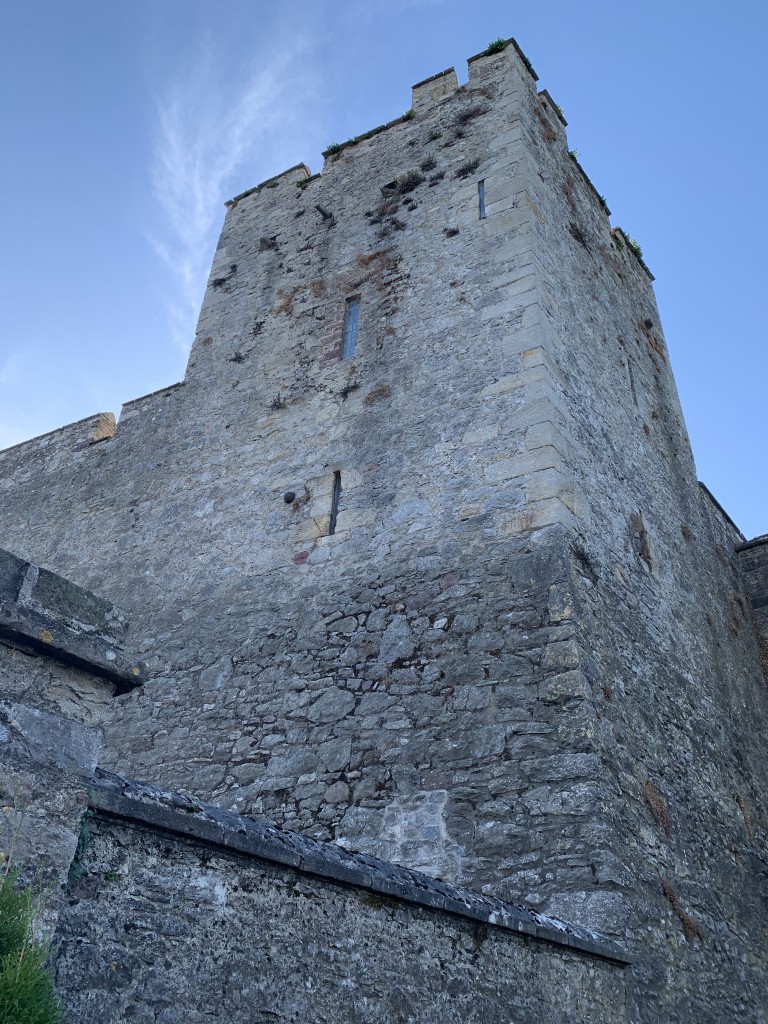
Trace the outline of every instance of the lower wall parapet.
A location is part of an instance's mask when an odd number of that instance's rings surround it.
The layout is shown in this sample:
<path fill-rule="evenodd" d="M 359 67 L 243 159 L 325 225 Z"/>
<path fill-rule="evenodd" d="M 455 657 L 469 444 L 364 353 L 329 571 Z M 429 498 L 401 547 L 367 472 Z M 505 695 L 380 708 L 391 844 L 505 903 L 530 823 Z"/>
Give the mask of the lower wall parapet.
<path fill-rule="evenodd" d="M 89 843 L 69 881 L 69 903 L 60 916 L 56 970 L 67 1022 L 183 1021 L 187 1024 L 220 1019 L 232 1024 L 281 1021 L 346 1022 L 498 1022 L 625 1021 L 626 1017 L 626 954 L 593 933 L 372 858 L 277 829 L 144 785 L 101 774 L 92 790 Z"/>

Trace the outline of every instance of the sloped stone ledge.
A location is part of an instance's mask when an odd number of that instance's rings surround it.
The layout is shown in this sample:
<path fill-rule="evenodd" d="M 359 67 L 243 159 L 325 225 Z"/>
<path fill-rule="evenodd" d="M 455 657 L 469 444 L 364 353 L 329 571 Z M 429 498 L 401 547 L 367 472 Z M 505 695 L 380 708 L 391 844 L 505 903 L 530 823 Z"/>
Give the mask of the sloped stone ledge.
<path fill-rule="evenodd" d="M 328 880 L 486 924 L 586 954 L 621 965 L 631 964 L 631 959 L 620 947 L 590 930 L 433 878 L 413 870 L 291 832 L 287 832 L 198 801 L 183 794 L 165 791 L 151 785 L 98 770 L 89 795 L 89 808 L 100 813 L 295 869 Z"/>
<path fill-rule="evenodd" d="M 74 666 L 114 684 L 116 693 L 128 692 L 143 683 L 145 676 L 144 666 L 127 656 L 122 646 L 127 627 L 125 619 L 113 605 L 61 576 L 27 562 L 0 548 L 0 638 L 13 647 L 42 654 L 62 663 Z"/>

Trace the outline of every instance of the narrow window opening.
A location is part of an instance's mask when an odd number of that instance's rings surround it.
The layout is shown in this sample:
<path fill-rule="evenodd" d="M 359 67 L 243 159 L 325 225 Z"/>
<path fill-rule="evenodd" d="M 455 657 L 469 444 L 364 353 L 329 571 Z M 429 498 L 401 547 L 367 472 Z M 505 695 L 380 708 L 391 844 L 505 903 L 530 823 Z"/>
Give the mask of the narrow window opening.
<path fill-rule="evenodd" d="M 330 517 L 328 534 L 331 535 L 335 534 L 340 500 L 343 490 L 341 480 L 341 471 L 335 471 L 332 492 Z"/>
<path fill-rule="evenodd" d="M 479 219 L 486 219 L 485 198 L 485 184 L 483 179 L 478 182 L 478 203 Z"/>
<path fill-rule="evenodd" d="M 359 316 L 360 300 L 360 296 L 356 296 L 347 299 L 345 308 L 343 330 L 341 357 L 343 359 L 351 359 L 355 355 Z"/>
<path fill-rule="evenodd" d="M 631 364 L 628 357 L 626 363 L 631 391 L 634 403 L 637 407 L 638 402 L 635 382 Z"/>

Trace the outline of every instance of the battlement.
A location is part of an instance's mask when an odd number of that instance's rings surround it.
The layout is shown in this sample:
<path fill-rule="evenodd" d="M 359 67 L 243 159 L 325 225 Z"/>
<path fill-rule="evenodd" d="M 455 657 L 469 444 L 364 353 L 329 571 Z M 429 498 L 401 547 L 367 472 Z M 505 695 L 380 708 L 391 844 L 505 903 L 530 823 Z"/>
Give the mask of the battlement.
<path fill-rule="evenodd" d="M 515 39 L 498 40 L 486 50 L 467 59 L 469 76 L 466 84 L 459 85 L 455 68 L 451 67 L 412 86 L 412 107 L 402 115 L 362 133 L 346 141 L 332 144 L 322 153 L 325 163 L 323 171 L 313 175 L 305 163 L 295 165 L 228 200 L 225 205 L 230 208 L 249 197 L 291 182 L 302 191 L 309 183 L 320 179 L 336 162 L 337 157 L 391 130 L 435 113 L 440 104 L 459 95 L 473 97 L 476 92 L 480 94 L 495 82 L 499 81 L 512 70 L 531 83 L 538 81 L 538 76 Z M 532 88 L 531 93 L 539 97 L 542 108 L 550 114 L 552 123 L 562 140 L 566 141 L 565 130 L 567 121 L 547 90 L 537 93 Z M 604 199 L 597 191 L 573 153 L 570 155 L 607 214 L 611 215 Z M 290 190 L 284 190 L 271 198 L 291 198 Z M 469 120 L 468 111 L 464 111 L 460 116 Z M 476 110 L 471 112 L 471 117 L 479 114 Z M 482 95 L 487 100 L 492 97 Z"/>
<path fill-rule="evenodd" d="M 346 194 L 362 192 L 361 183 L 367 181 L 371 205 L 402 206 L 400 200 L 421 198 L 429 188 L 428 200 L 441 202 L 446 191 L 455 191 L 455 181 L 474 183 L 483 168 L 483 157 L 469 152 L 466 138 L 495 106 L 509 114 L 504 132 L 496 135 L 494 147 L 523 138 L 518 106 L 523 102 L 539 120 L 546 143 L 557 142 L 562 158 L 570 160 L 596 202 L 597 210 L 608 218 L 611 212 L 573 153 L 568 151 L 564 116 L 547 91 L 536 92 L 537 75 L 515 39 L 506 39 L 467 59 L 469 81 L 461 86 L 452 67 L 413 85 L 411 109 L 401 116 L 324 151 L 324 171 L 313 175 L 305 163 L 298 163 L 227 201 L 228 215 L 213 264 L 195 342 L 184 381 L 125 403 L 117 423 L 112 413 L 100 413 L 0 452 L 0 462 L 14 471 L 31 460 L 57 468 L 63 458 L 74 465 L 89 461 L 87 448 L 95 442 L 114 438 L 128 420 L 152 410 L 184 383 L 194 382 L 196 365 L 204 355 L 200 347 L 211 343 L 206 309 L 230 301 L 242 271 L 226 243 L 229 233 L 251 232 L 258 221 L 257 254 L 300 259 L 312 233 L 332 233 L 346 206 Z M 601 248 L 612 267 L 621 267 L 622 274 L 638 263 L 653 280 L 632 242 L 620 229 L 608 226 Z M 487 215 L 503 214 L 529 200 L 522 177 L 518 183 L 485 181 Z M 390 250 L 403 221 L 390 212 L 383 219 L 374 211 L 367 219 L 382 226 L 377 234 L 386 238 Z M 272 312 L 300 303 L 296 285 L 286 273 L 284 285 L 278 285 Z M 236 361 L 252 343 L 238 334 L 225 358 Z M 387 246 L 367 244 L 359 250 L 355 259 L 366 260 Z M 302 227 L 311 218 L 312 230 L 293 230 L 292 220 L 301 216 Z M 460 225 L 450 216 L 442 231 L 459 233 Z M 371 166 L 381 167 L 381 181 L 370 182 Z M 272 400 L 284 398 L 278 386 Z M 349 283 L 355 283 L 354 264 Z M 308 283 L 315 289 L 319 278 Z M 260 330 L 260 319 L 251 329 Z M 328 238 L 325 248 L 334 247 Z"/>
<path fill-rule="evenodd" d="M 455 69 L 451 67 L 412 86 L 412 107 L 404 114 L 345 141 L 332 144 L 322 154 L 325 161 L 324 171 L 313 175 L 305 163 L 295 165 L 228 200 L 226 206 L 230 208 L 246 198 L 291 182 L 300 189 L 322 177 L 336 162 L 337 157 L 384 133 L 433 114 L 440 104 L 459 95 L 474 98 L 476 91 L 486 100 L 492 98 L 482 93 L 495 81 L 501 81 L 512 69 L 524 79 L 534 83 L 539 79 L 516 40 L 511 39 L 498 41 L 493 47 L 467 59 L 469 75 L 467 84 L 459 85 Z M 546 89 L 537 94 L 532 89 L 532 94 L 539 96 L 543 108 L 553 114 L 553 123 L 563 130 L 567 123 L 560 109 Z M 290 189 L 273 194 L 272 198 L 291 198 Z M 460 116 L 467 121 L 471 119 L 465 110 Z M 581 173 L 592 186 L 582 167 L 578 165 Z M 595 189 L 595 194 L 604 206 L 604 201 Z M 471 112 L 471 116 L 479 116 L 476 110 Z M 563 141 L 566 134 L 561 130 Z"/>

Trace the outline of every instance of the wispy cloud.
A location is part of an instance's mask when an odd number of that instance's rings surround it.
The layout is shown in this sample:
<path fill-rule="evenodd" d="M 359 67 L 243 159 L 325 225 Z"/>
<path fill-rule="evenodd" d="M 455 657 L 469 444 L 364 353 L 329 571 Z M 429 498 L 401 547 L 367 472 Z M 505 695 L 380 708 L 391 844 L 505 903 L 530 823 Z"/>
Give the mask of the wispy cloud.
<path fill-rule="evenodd" d="M 49 429 L 45 414 L 37 414 L 33 404 L 29 400 L 28 391 L 21 385 L 34 377 L 34 359 L 24 352 L 18 350 L 10 352 L 0 364 L 0 450 L 9 447 Z"/>
<path fill-rule="evenodd" d="M 385 19 L 391 23 L 393 17 L 411 10 L 417 10 L 421 8 L 433 8 L 445 6 L 445 0 L 388 0 L 385 7 L 373 4 L 354 8 L 354 18 L 359 23 L 381 22 Z"/>
<path fill-rule="evenodd" d="M 278 134 L 283 145 L 296 134 L 294 130 L 302 120 L 311 121 L 312 113 L 307 99 L 317 94 L 311 67 L 303 42 L 294 40 L 291 48 L 248 70 L 235 86 L 222 70 L 228 67 L 225 56 L 213 54 L 210 47 L 171 82 L 158 104 L 158 133 L 152 171 L 153 188 L 163 214 L 163 228 L 151 237 L 152 246 L 171 271 L 176 283 L 175 293 L 169 300 L 169 312 L 174 340 L 185 351 L 189 349 L 222 214 L 222 203 L 231 189 L 235 174 L 247 161 L 250 166 L 249 184 L 281 169 L 272 141 Z M 298 162 L 302 155 L 294 153 L 289 162 Z M 265 148 L 272 158 L 267 162 L 264 157 Z"/>
<path fill-rule="evenodd" d="M 22 379 L 26 361 L 22 352 L 17 350 L 10 353 L 0 364 L 0 386 L 11 385 Z"/>

